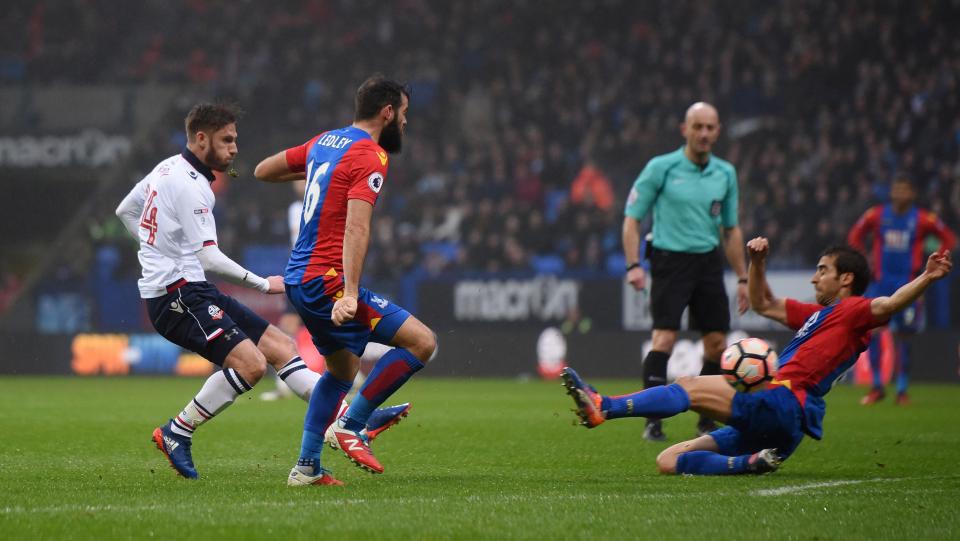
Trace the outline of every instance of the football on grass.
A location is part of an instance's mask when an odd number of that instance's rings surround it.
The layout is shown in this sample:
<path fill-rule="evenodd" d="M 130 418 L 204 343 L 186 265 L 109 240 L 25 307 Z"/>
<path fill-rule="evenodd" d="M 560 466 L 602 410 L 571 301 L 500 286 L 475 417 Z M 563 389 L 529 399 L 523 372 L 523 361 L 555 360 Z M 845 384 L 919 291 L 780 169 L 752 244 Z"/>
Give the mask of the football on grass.
<path fill-rule="evenodd" d="M 757 338 L 746 338 L 731 345 L 723 352 L 720 363 L 721 367 L 721 373 L 736 390 L 742 392 L 753 392 L 765 388 L 767 383 L 775 376 L 778 368 L 776 352 L 764 340 Z"/>

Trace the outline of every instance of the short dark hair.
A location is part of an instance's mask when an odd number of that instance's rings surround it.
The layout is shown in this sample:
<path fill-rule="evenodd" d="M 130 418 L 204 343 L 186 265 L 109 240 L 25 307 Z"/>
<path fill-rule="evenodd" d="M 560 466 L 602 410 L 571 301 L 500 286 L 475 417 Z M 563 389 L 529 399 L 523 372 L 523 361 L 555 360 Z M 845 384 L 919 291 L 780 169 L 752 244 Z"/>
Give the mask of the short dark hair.
<path fill-rule="evenodd" d="M 394 109 L 400 109 L 403 94 L 410 98 L 410 90 L 408 86 L 389 79 L 379 74 L 375 74 L 363 82 L 357 90 L 355 100 L 355 120 L 367 120 L 376 116 L 385 105 L 393 105 Z"/>
<path fill-rule="evenodd" d="M 226 102 L 211 103 L 207 102 L 202 102 L 193 106 L 185 118 L 185 128 L 188 140 L 192 141 L 196 133 L 202 131 L 216 131 L 232 123 L 236 123 L 243 113 L 237 104 Z"/>
<path fill-rule="evenodd" d="M 895 175 L 893 179 L 892 184 L 904 184 L 908 185 L 911 189 L 915 189 L 913 181 L 910 177 L 903 173 Z"/>
<path fill-rule="evenodd" d="M 870 282 L 870 272 L 868 263 L 866 258 L 862 253 L 850 246 L 841 244 L 829 247 L 821 253 L 821 257 L 835 256 L 835 265 L 838 275 L 845 273 L 851 273 L 855 276 L 851 287 L 853 295 L 858 296 L 862 296 Z"/>

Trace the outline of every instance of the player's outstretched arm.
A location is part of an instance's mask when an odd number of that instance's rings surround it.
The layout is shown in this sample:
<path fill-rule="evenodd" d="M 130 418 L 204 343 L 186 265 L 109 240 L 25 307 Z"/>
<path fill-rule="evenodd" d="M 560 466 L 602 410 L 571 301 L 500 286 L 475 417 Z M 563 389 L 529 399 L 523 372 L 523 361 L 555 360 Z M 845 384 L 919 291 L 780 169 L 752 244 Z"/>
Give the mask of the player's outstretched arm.
<path fill-rule="evenodd" d="M 933 254 L 928 258 L 924 272 L 910 282 L 901 287 L 891 296 L 874 298 L 871 302 L 871 312 L 877 319 L 882 320 L 887 318 L 909 306 L 918 299 L 933 282 L 946 276 L 952 270 L 952 262 L 950 250 L 944 250 Z"/>
<path fill-rule="evenodd" d="M 218 275 L 230 282 L 257 290 L 266 293 L 284 293 L 284 288 L 282 278 L 278 276 L 273 276 L 266 278 L 261 277 L 247 270 L 224 254 L 216 245 L 212 244 L 199 249 L 196 254 L 204 270 Z"/>
<path fill-rule="evenodd" d="M 268 182 L 285 182 L 305 179 L 305 173 L 291 171 L 288 164 L 285 151 L 278 153 L 263 160 L 255 167 L 254 175 L 257 179 Z"/>
<path fill-rule="evenodd" d="M 787 325 L 786 303 L 784 299 L 775 297 L 766 280 L 765 273 L 765 264 L 769 249 L 768 239 L 761 237 L 756 237 L 747 243 L 748 254 L 750 259 L 748 274 L 748 295 L 751 308 L 760 315 Z"/>

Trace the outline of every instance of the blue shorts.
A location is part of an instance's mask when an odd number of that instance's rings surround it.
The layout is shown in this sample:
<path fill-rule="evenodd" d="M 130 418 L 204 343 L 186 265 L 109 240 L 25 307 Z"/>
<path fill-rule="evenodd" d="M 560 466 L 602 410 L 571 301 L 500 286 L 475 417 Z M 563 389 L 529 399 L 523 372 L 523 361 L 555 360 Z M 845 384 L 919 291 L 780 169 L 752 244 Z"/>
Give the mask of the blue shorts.
<path fill-rule="evenodd" d="M 389 344 L 400 327 L 411 315 L 406 310 L 369 290 L 362 287 L 359 290 L 357 313 L 354 319 L 338 327 L 332 323 L 331 314 L 336 298 L 325 293 L 324 279 L 315 279 L 306 283 L 295 285 L 286 284 L 286 294 L 304 322 L 319 352 L 327 355 L 342 349 L 346 349 L 358 356 L 362 355 L 368 342 L 372 341 L 383 344 Z"/>
<path fill-rule="evenodd" d="M 785 387 L 776 388 L 750 393 L 736 393 L 733 400 L 731 416 L 726 426 L 710 433 L 717 444 L 722 455 L 735 456 L 754 453 L 766 448 L 776 448 L 780 456 L 785 458 L 792 454 L 803 438 L 803 408 L 790 390 Z"/>
<path fill-rule="evenodd" d="M 916 333 L 925 330 L 925 322 L 922 298 L 903 310 L 897 312 L 890 318 L 888 326 L 892 332 Z M 866 291 L 865 296 L 870 297 L 890 296 L 898 289 L 910 281 L 908 277 L 894 277 L 885 277 L 877 282 L 871 282 Z"/>
<path fill-rule="evenodd" d="M 167 295 L 146 300 L 148 312 L 154 327 L 159 334 L 171 342 L 196 353 L 217 365 L 221 366 L 231 350 L 244 339 L 249 338 L 256 344 L 270 324 L 251 310 L 231 297 L 224 294 L 208 282 L 190 282 L 180 281 L 169 286 Z"/>

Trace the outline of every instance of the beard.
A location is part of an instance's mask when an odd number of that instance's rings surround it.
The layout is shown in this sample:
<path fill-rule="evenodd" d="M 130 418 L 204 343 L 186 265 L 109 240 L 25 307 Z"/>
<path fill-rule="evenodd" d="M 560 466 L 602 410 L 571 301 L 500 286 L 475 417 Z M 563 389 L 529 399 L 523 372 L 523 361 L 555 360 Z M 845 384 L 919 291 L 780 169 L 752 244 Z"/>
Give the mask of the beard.
<path fill-rule="evenodd" d="M 397 154 L 401 152 L 402 148 L 402 135 L 396 116 L 393 121 L 385 126 L 381 132 L 378 143 L 388 154 Z"/>
<path fill-rule="evenodd" d="M 225 162 L 218 159 L 216 152 L 211 144 L 202 161 L 206 164 L 213 170 L 223 172 L 230 166 L 230 161 Z"/>

